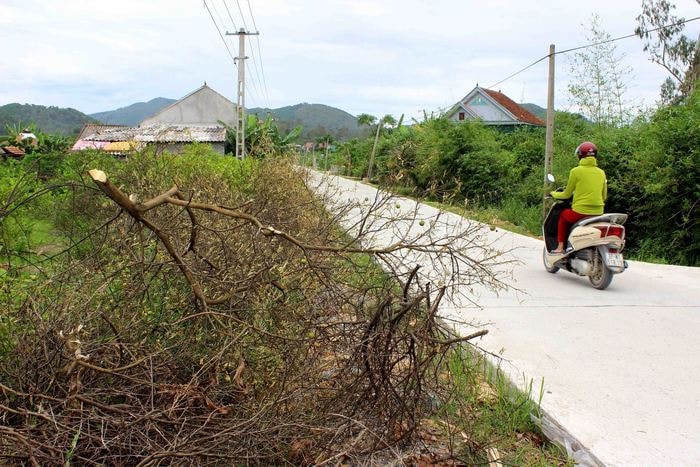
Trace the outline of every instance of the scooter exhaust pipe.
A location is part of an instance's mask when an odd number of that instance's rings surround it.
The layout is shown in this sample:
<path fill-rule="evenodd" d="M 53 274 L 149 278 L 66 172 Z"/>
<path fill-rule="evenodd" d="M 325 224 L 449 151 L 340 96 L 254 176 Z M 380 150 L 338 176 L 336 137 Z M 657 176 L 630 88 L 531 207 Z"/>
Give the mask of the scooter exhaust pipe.
<path fill-rule="evenodd" d="M 575 272 L 581 276 L 586 276 L 590 275 L 591 266 L 589 262 L 585 260 L 578 258 L 573 258 L 570 263 Z"/>

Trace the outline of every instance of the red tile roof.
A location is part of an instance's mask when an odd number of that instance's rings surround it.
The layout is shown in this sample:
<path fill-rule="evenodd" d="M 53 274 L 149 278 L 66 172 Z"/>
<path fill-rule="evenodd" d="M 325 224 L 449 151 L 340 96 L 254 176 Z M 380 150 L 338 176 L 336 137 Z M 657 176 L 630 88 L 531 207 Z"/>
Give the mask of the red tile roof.
<path fill-rule="evenodd" d="M 4 155 L 15 157 L 21 157 L 25 155 L 25 154 L 24 150 L 18 147 L 14 146 L 6 146 L 1 148 L 0 148 L 2 151 Z"/>
<path fill-rule="evenodd" d="M 545 122 L 540 119 L 505 95 L 499 92 L 482 88 L 487 94 L 507 110 L 515 116 L 518 120 L 522 122 L 540 126 L 546 126 Z"/>

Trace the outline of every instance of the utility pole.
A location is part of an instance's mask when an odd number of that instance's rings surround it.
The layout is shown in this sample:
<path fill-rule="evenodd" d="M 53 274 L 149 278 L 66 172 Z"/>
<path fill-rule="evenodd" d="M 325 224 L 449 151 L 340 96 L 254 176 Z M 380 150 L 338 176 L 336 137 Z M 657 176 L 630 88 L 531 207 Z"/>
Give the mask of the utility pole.
<path fill-rule="evenodd" d="M 226 32 L 226 35 L 235 35 L 239 36 L 239 55 L 234 60 L 238 65 L 237 100 L 237 105 L 236 112 L 237 116 L 236 123 L 236 149 L 235 154 L 238 159 L 245 159 L 245 61 L 248 57 L 245 54 L 245 37 L 249 35 L 259 35 L 258 32 L 252 33 L 246 32 L 244 28 L 240 28 L 238 32 L 232 33 Z"/>
<path fill-rule="evenodd" d="M 551 171 L 553 156 L 553 141 L 554 119 L 554 87 L 555 65 L 555 45 L 551 44 L 549 48 L 549 61 L 548 84 L 546 123 L 545 157 L 544 170 L 544 182 L 543 205 L 543 219 L 546 214 L 546 206 L 545 199 L 547 194 L 548 180 L 547 176 Z"/>

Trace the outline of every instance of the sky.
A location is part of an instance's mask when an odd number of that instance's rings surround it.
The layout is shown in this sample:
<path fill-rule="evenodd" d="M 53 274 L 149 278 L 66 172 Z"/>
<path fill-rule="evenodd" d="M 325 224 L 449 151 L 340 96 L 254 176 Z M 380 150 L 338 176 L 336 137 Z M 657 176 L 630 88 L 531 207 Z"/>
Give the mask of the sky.
<path fill-rule="evenodd" d="M 421 119 L 422 115 L 451 107 L 477 85 L 489 87 L 547 54 L 550 43 L 560 50 L 585 45 L 592 14 L 600 15 L 600 27 L 614 38 L 633 33 L 642 0 L 380 0 L 62 0 L 0 0 L 0 105 L 16 102 L 75 108 L 86 113 L 111 110 L 160 97 L 179 99 L 200 87 L 204 83 L 236 102 L 238 37 L 224 35 L 242 28 L 260 35 L 246 38 L 246 107 L 276 108 L 305 102 L 331 105 L 355 115 L 362 113 Z M 667 75 L 662 67 L 650 62 L 637 37 L 615 42 L 616 54 L 626 56 L 619 62 L 631 68 L 625 98 L 638 106 L 652 106 L 658 100 L 659 87 Z M 546 107 L 548 60 L 544 61 L 495 87 L 517 102 L 530 102 Z M 556 56 L 555 109 L 574 110 L 566 86 L 577 79 L 571 71 L 571 53 Z M 700 6 L 696 0 L 675 0 L 676 15 L 689 19 L 700 15 Z M 698 38 L 700 20 L 686 24 L 687 36 Z"/>

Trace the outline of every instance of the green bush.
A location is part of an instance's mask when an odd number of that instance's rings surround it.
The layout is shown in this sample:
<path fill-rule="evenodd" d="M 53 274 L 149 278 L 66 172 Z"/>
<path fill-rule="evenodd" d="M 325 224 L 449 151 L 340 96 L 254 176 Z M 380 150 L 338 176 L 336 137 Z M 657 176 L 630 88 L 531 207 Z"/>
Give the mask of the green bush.
<path fill-rule="evenodd" d="M 557 111 L 555 118 L 554 151 L 551 173 L 555 174 L 557 187 L 565 184 L 570 170 L 578 163 L 573 151 L 583 140 L 595 141 L 599 149 L 598 164 L 606 173 L 609 185 L 606 212 L 628 212 L 627 235 L 627 251 L 631 256 L 681 264 L 698 265 L 700 253 L 700 233 L 697 201 L 700 196 L 698 169 L 700 165 L 700 97 L 696 94 L 683 103 L 663 108 L 650 116 L 641 116 L 631 124 L 619 127 L 592 124 L 580 115 Z M 402 192 L 421 194 L 429 199 L 463 203 L 500 212 L 504 219 L 527 228 L 533 234 L 539 234 L 543 191 L 544 137 L 544 128 L 518 129 L 506 132 L 474 122 L 458 124 L 439 118 L 430 119 L 410 127 L 403 127 L 380 139 L 375 170 L 385 184 L 398 185 Z M 343 145 L 338 152 L 349 166 L 345 173 L 356 176 L 365 175 L 373 138 L 354 140 Z"/>

